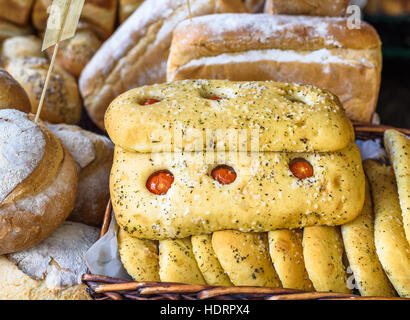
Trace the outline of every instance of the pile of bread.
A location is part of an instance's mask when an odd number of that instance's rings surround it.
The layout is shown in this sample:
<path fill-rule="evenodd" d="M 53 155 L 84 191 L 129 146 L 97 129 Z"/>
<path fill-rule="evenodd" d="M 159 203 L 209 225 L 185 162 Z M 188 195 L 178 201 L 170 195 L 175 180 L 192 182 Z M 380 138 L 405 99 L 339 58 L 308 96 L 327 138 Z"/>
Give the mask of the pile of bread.
<path fill-rule="evenodd" d="M 121 260 L 129 273 L 136 281 L 165 281 L 217 285 L 248 285 L 293 288 L 307 290 L 349 292 L 345 265 L 348 260 L 360 294 L 410 297 L 409 198 L 409 139 L 394 131 L 386 133 L 386 147 L 391 158 L 392 168 L 371 161 L 364 166 L 371 185 L 366 180 L 350 120 L 371 121 L 377 103 L 381 71 L 381 43 L 376 31 L 363 21 L 359 29 L 351 28 L 345 13 L 349 0 L 322 1 L 244 0 L 190 0 L 189 11 L 186 0 L 86 0 L 77 34 L 60 47 L 39 123 L 34 119 L 48 68 L 51 51 L 40 52 L 51 0 L 0 1 L 0 169 L 3 180 L 0 195 L 0 299 L 88 299 L 80 277 L 86 270 L 84 255 L 96 238 L 110 194 L 119 228 L 118 241 Z M 107 132 L 112 140 L 77 126 L 83 106 L 96 125 Z M 248 142 L 237 141 L 234 148 L 217 134 L 219 129 L 243 131 Z M 260 148 L 253 150 L 251 132 L 256 132 Z M 241 156 L 257 155 L 250 163 L 243 163 Z M 215 152 L 218 156 L 204 164 L 202 160 Z M 203 134 L 209 130 L 215 133 L 208 141 Z"/>

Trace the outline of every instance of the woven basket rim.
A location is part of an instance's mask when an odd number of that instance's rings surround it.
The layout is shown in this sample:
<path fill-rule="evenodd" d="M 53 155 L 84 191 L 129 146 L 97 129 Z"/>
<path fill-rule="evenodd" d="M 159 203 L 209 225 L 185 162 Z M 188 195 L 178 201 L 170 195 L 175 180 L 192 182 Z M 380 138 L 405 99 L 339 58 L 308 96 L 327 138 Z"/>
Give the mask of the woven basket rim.
<path fill-rule="evenodd" d="M 307 292 L 293 289 L 258 287 L 219 287 L 204 285 L 196 285 L 177 283 L 155 282 L 139 282 L 91 274 L 89 270 L 82 277 L 83 282 L 88 286 L 88 291 L 93 298 L 97 300 L 121 300 L 125 299 L 136 300 L 202 300 L 207 299 L 230 300 L 240 299 L 243 300 L 410 300 L 410 299 L 395 297 L 388 298 L 384 297 L 364 297 L 352 294 L 348 294 L 328 292 Z M 383 134 L 386 129 L 394 129 L 410 136 L 410 129 L 396 128 L 391 126 L 372 124 L 361 122 L 353 122 L 356 133 L 369 134 L 369 139 L 376 138 Z M 105 235 L 110 225 L 112 214 L 111 200 L 109 200 L 105 213 L 103 222 L 100 234 L 100 238 Z"/>

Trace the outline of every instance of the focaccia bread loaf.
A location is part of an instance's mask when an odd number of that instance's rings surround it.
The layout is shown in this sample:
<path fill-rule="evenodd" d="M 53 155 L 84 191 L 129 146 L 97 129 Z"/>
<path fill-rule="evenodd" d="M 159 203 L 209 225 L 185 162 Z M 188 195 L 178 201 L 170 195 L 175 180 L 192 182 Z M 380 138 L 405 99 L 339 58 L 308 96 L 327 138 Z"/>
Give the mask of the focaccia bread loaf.
<path fill-rule="evenodd" d="M 14 109 L 22 111 L 28 114 L 31 110 L 31 106 L 30 101 L 25 91 L 15 79 L 4 69 L 0 68 L 0 109 Z"/>
<path fill-rule="evenodd" d="M 48 128 L 58 137 L 73 156 L 79 170 L 79 176 L 78 191 L 75 206 L 68 219 L 72 221 L 80 222 L 88 225 L 97 226 L 101 225 L 109 198 L 109 177 L 112 164 L 114 147 L 111 141 L 104 136 L 82 129 L 77 126 L 62 124 L 53 125 L 47 124 Z"/>
<path fill-rule="evenodd" d="M 314 85 L 318 87 L 327 89 L 339 97 L 349 117 L 354 120 L 370 121 L 376 106 L 380 86 L 381 72 L 381 42 L 375 29 L 363 21 L 360 29 L 349 29 L 346 18 L 329 18 L 260 14 L 222 14 L 199 17 L 180 23 L 174 31 L 167 68 L 167 81 L 187 79 L 226 79 L 235 81 L 252 80 L 270 80 Z"/>
<path fill-rule="evenodd" d="M 81 224 L 72 222 L 64 222 L 51 236 L 32 248 L 5 256 L 0 256 L 0 300 L 90 300 L 91 298 L 86 290 L 86 286 L 81 283 L 81 277 L 87 270 L 84 258 L 85 253 L 97 239 L 99 233 L 98 229 Z"/>
<path fill-rule="evenodd" d="M 20 25 L 24 25 L 28 23 L 29 18 L 31 10 L 33 4 L 33 0 L 0 0 L 0 18 L 4 19 L 16 24 Z"/>
<path fill-rule="evenodd" d="M 148 84 L 164 82 L 166 78 L 166 62 L 168 58 L 173 29 L 180 22 L 188 18 L 187 4 L 185 0 L 147 0 L 133 13 L 132 17 L 120 26 L 109 40 L 104 43 L 84 70 L 80 78 L 80 90 L 84 100 L 84 104 L 91 118 L 100 128 L 104 127 L 103 119 L 105 111 L 113 99 L 129 89 Z M 190 0 L 192 16 L 224 12 L 247 12 L 241 0 Z"/>
<path fill-rule="evenodd" d="M 342 150 L 354 140 L 353 128 L 337 98 L 329 92 L 312 87 L 272 82 L 236 82 L 217 80 L 198 80 L 196 81 L 181 81 L 143 87 L 131 90 L 117 97 L 111 104 L 105 115 L 105 126 L 110 137 L 115 144 L 125 149 L 140 152 L 196 151 L 207 150 L 229 151 L 229 144 L 221 138 L 221 142 L 205 139 L 206 130 L 245 130 L 248 144 L 238 143 L 234 151 L 251 151 L 252 133 L 257 134 L 260 148 L 252 151 L 292 151 L 301 152 Z M 161 100 L 151 105 L 142 105 L 149 99 Z M 219 100 L 208 99 L 216 96 L 223 99 Z M 180 142 L 178 134 L 184 134 Z"/>
<path fill-rule="evenodd" d="M 50 80 L 41 114 L 41 119 L 54 123 L 66 123 L 73 124 L 79 121 L 81 114 L 81 100 L 75 78 L 57 66 L 55 66 L 50 78 Z M 42 92 L 50 62 L 47 58 L 33 57 L 20 57 L 6 60 L 5 68 L 20 84 L 24 88 L 28 95 L 31 103 L 31 109 L 32 113 L 36 112 Z"/>
<path fill-rule="evenodd" d="M 114 30 L 117 14 L 117 6 L 118 0 L 86 0 L 81 15 L 81 24 L 85 24 L 103 40 L 107 39 L 112 34 Z M 46 30 L 48 15 L 48 7 L 52 4 L 52 0 L 35 0 L 32 15 L 32 20 L 33 24 L 37 30 L 42 31 Z"/>
<path fill-rule="evenodd" d="M 35 124 L 32 116 L 16 110 L 6 109 L 0 111 L 0 155 L 2 160 L 0 167 L 2 182 L 0 189 L 0 255 L 26 249 L 40 242 L 54 232 L 68 216 L 74 207 L 78 179 L 76 166 L 69 152 L 64 148 L 59 140 L 41 123 Z"/>
<path fill-rule="evenodd" d="M 345 15 L 347 7 L 351 0 L 266 0 L 265 7 L 265 12 L 273 14 L 301 15 L 322 16 L 341 16 Z"/>
<path fill-rule="evenodd" d="M 226 229 L 259 232 L 269 231 L 281 228 L 298 228 L 311 225 L 339 225 L 354 219 L 361 211 L 364 199 L 364 178 L 359 151 L 353 143 L 344 149 L 333 153 L 310 153 L 260 152 L 251 160 L 241 153 L 219 152 L 225 160 L 212 159 L 212 163 L 203 160 L 207 157 L 202 153 L 159 153 L 155 154 L 131 152 L 116 146 L 110 180 L 110 191 L 114 210 L 118 223 L 134 237 L 152 239 L 179 238 Z M 150 192 L 146 187 L 147 179 L 154 173 L 165 169 L 171 172 L 175 180 L 166 195 L 159 196 Z M 232 184 L 222 186 L 210 176 L 211 170 L 222 164 L 233 167 L 238 177 Z M 296 158 L 303 158 L 313 165 L 314 176 L 304 180 L 297 179 L 289 169 L 289 163 Z"/>

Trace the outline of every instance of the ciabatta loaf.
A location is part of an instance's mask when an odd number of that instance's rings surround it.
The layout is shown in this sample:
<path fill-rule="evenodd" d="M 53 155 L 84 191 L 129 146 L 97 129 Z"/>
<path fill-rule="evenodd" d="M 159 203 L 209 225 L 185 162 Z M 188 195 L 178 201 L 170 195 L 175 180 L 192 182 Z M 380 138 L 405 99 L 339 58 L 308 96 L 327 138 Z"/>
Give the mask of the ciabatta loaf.
<path fill-rule="evenodd" d="M 370 121 L 375 109 L 379 92 L 381 73 L 381 44 L 376 30 L 363 21 L 360 29 L 349 29 L 347 18 L 330 18 L 258 14 L 224 14 L 197 17 L 190 21 L 184 21 L 175 29 L 168 62 L 167 81 L 190 79 L 225 79 L 237 81 L 248 80 L 270 80 L 314 85 L 318 87 L 327 89 L 338 96 L 351 119 L 366 121 Z"/>

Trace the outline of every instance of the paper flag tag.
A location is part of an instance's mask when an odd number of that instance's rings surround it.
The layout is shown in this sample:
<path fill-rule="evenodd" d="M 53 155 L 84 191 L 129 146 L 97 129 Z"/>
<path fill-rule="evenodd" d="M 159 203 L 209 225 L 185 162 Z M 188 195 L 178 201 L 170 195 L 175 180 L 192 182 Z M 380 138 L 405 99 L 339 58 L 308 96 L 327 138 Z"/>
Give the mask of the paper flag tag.
<path fill-rule="evenodd" d="M 52 5 L 48 8 L 49 13 L 49 17 L 47 23 L 47 27 L 46 32 L 44 38 L 42 50 L 44 51 L 51 46 L 59 42 L 70 38 L 74 36 L 75 34 L 85 0 L 53 0 Z"/>

